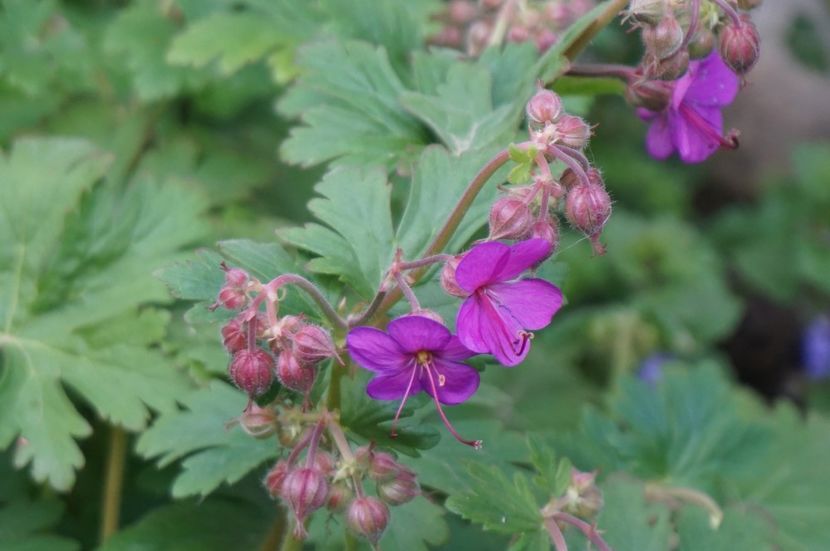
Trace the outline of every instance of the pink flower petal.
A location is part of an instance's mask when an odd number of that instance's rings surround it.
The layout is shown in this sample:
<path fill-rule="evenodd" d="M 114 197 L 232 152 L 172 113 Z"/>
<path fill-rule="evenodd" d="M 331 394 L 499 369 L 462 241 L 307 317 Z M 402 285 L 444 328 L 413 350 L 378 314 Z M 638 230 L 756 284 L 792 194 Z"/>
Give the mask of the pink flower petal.
<path fill-rule="evenodd" d="M 375 376 L 368 384 L 366 390 L 367 394 L 374 399 L 383 400 L 398 400 L 403 398 L 406 393 L 413 375 L 413 370 L 418 368 L 413 364 L 411 368 L 403 369 L 393 374 Z M 412 386 L 409 390 L 409 396 L 423 390 L 417 376 L 413 379 Z"/>
<path fill-rule="evenodd" d="M 349 353 L 353 360 L 366 369 L 380 373 L 400 370 L 406 365 L 410 358 L 398 345 L 396 341 L 382 331 L 372 327 L 357 327 L 350 331 L 346 340 Z"/>
<path fill-rule="evenodd" d="M 453 405 L 459 404 L 470 398 L 478 389 L 480 382 L 479 373 L 473 368 L 464 364 L 436 359 L 431 366 L 433 379 L 437 393 L 437 398 L 442 404 Z M 433 397 L 432 386 L 425 371 L 420 376 L 420 387 Z"/>
<path fill-rule="evenodd" d="M 503 366 L 514 366 L 522 362 L 528 353 L 530 346 L 530 342 L 522 338 L 523 329 L 515 318 L 503 309 L 498 309 L 486 295 L 477 294 L 468 297 L 462 305 L 457 318 L 458 337 L 466 347 L 477 352 L 492 354 Z"/>
<path fill-rule="evenodd" d="M 457 362 L 465 360 L 477 354 L 470 350 L 462 344 L 458 337 L 453 336 L 447 344 L 439 351 L 435 351 L 435 355 L 440 358 Z"/>
<path fill-rule="evenodd" d="M 388 324 L 387 331 L 391 337 L 395 340 L 403 351 L 409 353 L 416 353 L 423 350 L 429 351 L 442 349 L 451 339 L 451 333 L 445 326 L 438 322 L 422 316 L 414 315 L 408 315 L 397 318 Z"/>
<path fill-rule="evenodd" d="M 722 132 L 722 115 L 720 109 L 716 107 L 705 108 L 701 107 L 694 108 L 685 106 L 683 107 L 694 111 L 676 112 L 670 112 L 670 124 L 672 131 L 672 138 L 682 160 L 687 163 L 697 163 L 702 162 L 718 150 L 721 144 L 719 137 Z"/>
<path fill-rule="evenodd" d="M 503 317 L 512 316 L 521 327 L 531 330 L 539 330 L 549 325 L 554 314 L 558 311 L 562 304 L 562 293 L 556 286 L 542 279 L 532 278 L 510 283 L 496 284 L 488 287 L 487 293 L 492 297 Z"/>
<path fill-rule="evenodd" d="M 510 253 L 510 247 L 502 243 L 491 241 L 476 245 L 466 253 L 456 269 L 456 280 L 460 287 L 466 291 L 471 293 L 480 287 L 494 281 L 495 276 L 507 260 Z"/>
<path fill-rule="evenodd" d="M 665 113 L 660 116 L 655 118 L 649 128 L 646 139 L 646 148 L 648 153 L 654 158 L 660 160 L 665 160 L 673 153 L 675 149 L 669 124 L 669 118 Z"/>
<path fill-rule="evenodd" d="M 551 245 L 546 239 L 531 239 L 519 242 L 510 247 L 510 252 L 506 261 L 496 275 L 496 281 L 508 281 L 515 278 L 544 260 L 551 254 Z"/>
<path fill-rule="evenodd" d="M 683 101 L 709 107 L 724 106 L 732 104 L 740 89 L 740 79 L 726 66 L 716 50 L 705 59 L 697 63 L 694 69 L 693 80 L 685 92 Z"/>

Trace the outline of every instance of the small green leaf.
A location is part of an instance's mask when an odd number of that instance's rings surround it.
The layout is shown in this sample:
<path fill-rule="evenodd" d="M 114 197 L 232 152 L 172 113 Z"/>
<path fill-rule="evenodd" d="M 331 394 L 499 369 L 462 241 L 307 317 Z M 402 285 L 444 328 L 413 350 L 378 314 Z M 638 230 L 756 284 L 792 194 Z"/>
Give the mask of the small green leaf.
<path fill-rule="evenodd" d="M 77 543 L 65 537 L 44 533 L 58 524 L 62 516 L 64 508 L 60 502 L 54 501 L 31 501 L 19 498 L 12 502 L 0 508 L 0 547 L 5 551 L 73 551 L 80 547 Z"/>
<path fill-rule="evenodd" d="M 612 549 L 623 551 L 665 551 L 670 548 L 671 529 L 669 512 L 667 508 L 646 502 L 643 485 L 623 478 L 614 478 L 602 485 L 604 505 L 597 523 L 603 537 Z"/>

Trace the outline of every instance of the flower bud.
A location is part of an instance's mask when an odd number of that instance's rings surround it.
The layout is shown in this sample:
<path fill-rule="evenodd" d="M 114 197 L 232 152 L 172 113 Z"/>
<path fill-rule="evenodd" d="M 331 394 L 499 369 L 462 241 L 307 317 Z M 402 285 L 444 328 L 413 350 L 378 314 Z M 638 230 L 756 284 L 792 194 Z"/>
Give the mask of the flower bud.
<path fill-rule="evenodd" d="M 647 25 L 657 25 L 663 18 L 666 13 L 666 6 L 664 0 L 631 0 L 627 14 L 630 18 L 639 23 Z"/>
<path fill-rule="evenodd" d="M 368 539 L 372 544 L 376 544 L 380 539 L 387 526 L 389 519 L 389 511 L 387 506 L 377 498 L 369 496 L 355 498 L 349 505 L 346 516 L 349 527 L 356 533 Z"/>
<path fill-rule="evenodd" d="M 488 22 L 480 20 L 472 24 L 467 31 L 466 44 L 467 53 L 472 56 L 477 56 L 485 49 L 489 40 L 492 30 Z"/>
<path fill-rule="evenodd" d="M 290 469 L 288 462 L 284 460 L 280 460 L 272 466 L 266 475 L 264 482 L 265 486 L 272 497 L 275 498 L 281 495 L 284 481 Z"/>
<path fill-rule="evenodd" d="M 282 385 L 290 389 L 304 394 L 310 391 L 314 383 L 316 373 L 314 368 L 304 365 L 299 362 L 291 351 L 286 349 L 280 353 L 277 362 L 277 375 Z"/>
<path fill-rule="evenodd" d="M 602 509 L 604 502 L 602 494 L 600 490 L 595 483 L 596 472 L 582 472 L 572 468 L 571 478 L 571 482 L 566 492 L 567 505 L 565 506 L 565 510 L 583 519 L 593 519 Z"/>
<path fill-rule="evenodd" d="M 760 53 L 760 39 L 757 29 L 748 16 L 744 14 L 738 24 L 730 21 L 724 25 L 719 34 L 719 51 L 724 62 L 738 75 L 743 75 L 750 71 L 757 61 Z"/>
<path fill-rule="evenodd" d="M 325 359 L 336 356 L 336 351 L 334 343 L 330 335 L 321 327 L 317 325 L 308 324 L 299 329 L 294 336 L 293 343 L 293 351 L 298 361 L 303 365 L 312 366 Z"/>
<path fill-rule="evenodd" d="M 547 214 L 536 221 L 531 228 L 530 234 L 530 238 L 539 239 L 543 239 L 551 245 L 551 255 L 558 248 L 559 240 L 559 234 L 558 225 L 556 221 Z"/>
<path fill-rule="evenodd" d="M 405 467 L 396 461 L 396 460 L 391 454 L 383 452 L 372 452 L 370 458 L 370 462 L 368 474 L 373 480 L 380 482 L 389 481 L 397 477 L 403 472 L 411 472 Z"/>
<path fill-rule="evenodd" d="M 237 268 L 227 268 L 225 271 L 225 283 L 229 286 L 241 288 L 245 286 L 250 279 L 249 274 L 244 270 Z"/>
<path fill-rule="evenodd" d="M 288 503 L 295 515 L 296 521 L 295 534 L 300 537 L 305 537 L 304 519 L 312 512 L 324 506 L 328 496 L 329 486 L 325 475 L 315 468 L 311 467 L 305 467 L 292 470 L 286 476 L 282 484 L 281 496 Z"/>
<path fill-rule="evenodd" d="M 231 320 L 221 328 L 221 333 L 223 340 L 223 344 L 228 351 L 233 354 L 245 348 L 247 344 L 247 334 L 244 328 L 244 323 L 237 318 L 231 319 Z"/>
<path fill-rule="evenodd" d="M 595 169 L 589 169 L 589 177 L 592 181 L 588 183 L 581 183 L 570 190 L 567 196 L 565 212 L 569 223 L 576 229 L 582 232 L 593 240 L 599 236 L 611 213 L 611 200 L 601 181 L 599 174 Z"/>
<path fill-rule="evenodd" d="M 681 49 L 673 55 L 664 59 L 659 59 L 653 56 L 647 55 L 644 60 L 649 77 L 665 81 L 674 81 L 682 77 L 688 69 L 689 63 L 689 54 L 687 49 Z"/>
<path fill-rule="evenodd" d="M 558 142 L 576 149 L 582 149 L 587 145 L 592 133 L 590 126 L 580 117 L 572 115 L 563 115 L 556 125 L 556 138 Z"/>
<path fill-rule="evenodd" d="M 295 335 L 305 326 L 305 321 L 299 316 L 287 315 L 277 320 L 276 324 L 269 328 L 268 334 L 270 339 L 269 344 L 273 352 L 277 354 L 286 348 L 290 348 Z"/>
<path fill-rule="evenodd" d="M 380 498 L 390 505 L 400 505 L 409 502 L 420 493 L 420 488 L 414 474 L 409 472 L 402 472 L 392 480 L 378 484 L 377 491 Z"/>
<path fill-rule="evenodd" d="M 457 48 L 461 46 L 463 42 L 463 36 L 462 32 L 457 26 L 448 25 L 441 28 L 439 32 L 429 37 L 429 43 L 434 45 L 451 48 Z"/>
<path fill-rule="evenodd" d="M 221 288 L 217 298 L 217 305 L 218 305 L 230 310 L 235 310 L 244 306 L 247 302 L 247 295 L 242 289 L 235 287 L 226 285 Z"/>
<path fill-rule="evenodd" d="M 695 34 L 693 39 L 688 43 L 688 51 L 691 59 L 703 59 L 709 56 L 714 48 L 716 42 L 716 38 L 713 32 L 706 28 L 700 28 Z"/>
<path fill-rule="evenodd" d="M 477 8 L 472 0 L 451 0 L 448 7 L 447 11 L 450 21 L 459 25 L 463 25 L 473 20 L 477 14 Z"/>
<path fill-rule="evenodd" d="M 326 475 L 331 475 L 335 467 L 335 461 L 331 454 L 318 449 L 314 456 L 314 466 L 321 472 Z"/>
<path fill-rule="evenodd" d="M 531 124 L 542 125 L 549 122 L 554 122 L 558 120 L 562 113 L 562 102 L 560 97 L 555 93 L 541 87 L 528 102 L 526 108 L 526 113 Z"/>
<path fill-rule="evenodd" d="M 264 408 L 260 407 L 256 403 L 252 403 L 243 413 L 239 419 L 239 424 L 246 434 L 255 438 L 266 438 L 274 434 L 277 429 L 277 416 L 275 410 L 268 407 Z"/>
<path fill-rule="evenodd" d="M 668 14 L 660 20 L 658 24 L 652 27 L 647 27 L 643 29 L 642 37 L 647 50 L 658 59 L 665 59 L 677 53 L 683 43 L 684 37 L 684 33 L 677 19 L 672 14 Z"/>
<path fill-rule="evenodd" d="M 568 5 L 564 2 L 560 0 L 548 1 L 543 9 L 542 15 L 544 19 L 557 29 L 563 29 L 567 27 L 573 19 L 573 15 Z"/>
<path fill-rule="evenodd" d="M 326 506 L 331 512 L 341 512 L 345 509 L 346 505 L 353 497 L 353 493 L 350 487 L 345 482 L 338 482 L 330 486 L 329 494 Z"/>
<path fill-rule="evenodd" d="M 273 382 L 273 374 L 274 362 L 271 355 L 258 347 L 251 351 L 244 349 L 235 353 L 229 367 L 229 375 L 236 386 L 247 393 L 251 397 L 256 397 L 266 392 Z"/>
<path fill-rule="evenodd" d="M 762 4 L 762 0 L 737 0 L 737 5 L 739 9 L 747 11 L 754 9 L 758 7 Z"/>
<path fill-rule="evenodd" d="M 445 263 L 441 273 L 441 285 L 444 291 L 449 295 L 462 298 L 468 296 L 468 293 L 460 287 L 456 280 L 455 273 L 458 265 L 462 259 L 464 255 L 456 255 Z"/>
<path fill-rule="evenodd" d="M 489 217 L 490 239 L 518 239 L 526 235 L 533 221 L 532 215 L 528 204 L 522 200 L 507 196 L 499 199 L 492 206 Z"/>
<path fill-rule="evenodd" d="M 661 80 L 645 80 L 635 79 L 628 83 L 625 94 L 629 103 L 636 107 L 642 107 L 649 110 L 657 112 L 663 111 L 670 104 L 672 93 L 672 85 Z"/>

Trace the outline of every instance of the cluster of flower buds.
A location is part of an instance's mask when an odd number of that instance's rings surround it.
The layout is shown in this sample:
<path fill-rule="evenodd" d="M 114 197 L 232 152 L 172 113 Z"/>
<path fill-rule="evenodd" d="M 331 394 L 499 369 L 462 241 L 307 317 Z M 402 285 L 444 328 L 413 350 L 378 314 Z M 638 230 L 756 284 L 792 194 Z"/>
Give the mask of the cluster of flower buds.
<path fill-rule="evenodd" d="M 541 511 L 542 516 L 546 519 L 545 525 L 554 541 L 564 539 L 563 531 L 569 526 L 580 531 L 597 549 L 610 549 L 593 523 L 603 508 L 604 502 L 601 491 L 595 483 L 596 472 L 582 472 L 572 468 L 570 482 L 564 494 L 560 496 L 553 496 L 546 506 Z"/>
<path fill-rule="evenodd" d="M 560 96 L 549 90 L 540 88 L 527 104 L 530 140 L 528 147 L 537 150 L 537 165 L 532 184 L 510 188 L 492 207 L 490 215 L 490 239 L 517 239 L 540 238 L 549 242 L 553 252 L 559 244 L 558 213 L 560 209 L 571 226 L 588 237 L 597 253 L 602 254 L 604 249 L 599 240 L 603 228 L 610 216 L 612 204 L 599 171 L 591 165 L 582 151 L 588 145 L 592 132 L 590 125 L 580 117 L 564 113 Z M 551 172 L 548 159 L 562 161 L 567 168 L 557 177 Z"/>
<path fill-rule="evenodd" d="M 489 45 L 501 43 L 504 39 L 510 42 L 533 42 L 540 52 L 544 52 L 558 41 L 560 34 L 575 21 L 595 6 L 594 0 L 535 0 L 519 2 L 512 0 L 451 0 L 444 11 L 435 17 L 443 25 L 440 31 L 430 39 L 433 44 L 463 50 L 469 55 L 477 56 Z"/>
<path fill-rule="evenodd" d="M 261 283 L 242 269 L 228 267 L 223 264 L 225 272 L 225 282 L 213 307 L 241 311 L 221 328 L 221 333 L 224 345 L 232 357 L 228 372 L 232 381 L 252 399 L 262 395 L 268 391 L 276 376 L 284 387 L 307 396 L 315 382 L 317 366 L 326 359 L 337 358 L 335 345 L 329 333 L 320 326 L 306 322 L 302 317 L 290 315 L 277 317 L 278 300 L 277 290 Z M 266 313 L 258 311 L 262 302 L 266 302 Z"/>
<path fill-rule="evenodd" d="M 335 421 L 325 416 L 294 443 L 293 449 L 287 457 L 276 462 L 267 473 L 263 482 L 270 495 L 283 501 L 295 517 L 295 537 L 306 538 L 305 524 L 309 514 L 325 507 L 331 514 L 343 514 L 348 527 L 356 534 L 367 539 L 372 545 L 376 545 L 387 527 L 390 517 L 389 507 L 407 503 L 421 493 L 415 473 L 400 463 L 390 454 L 365 446 L 352 451 Z M 324 442 L 323 427 L 328 427 L 333 443 L 332 452 L 321 449 Z M 376 496 L 366 494 L 369 486 L 374 486 Z M 300 457 L 307 448 L 306 457 Z"/>
<path fill-rule="evenodd" d="M 706 58 L 717 47 L 725 63 L 739 76 L 744 76 L 755 64 L 759 55 L 760 41 L 758 33 L 747 12 L 761 3 L 757 0 L 631 0 L 627 14 L 641 30 L 645 49 L 642 71 L 643 80 L 677 80 L 687 72 L 690 60 Z"/>

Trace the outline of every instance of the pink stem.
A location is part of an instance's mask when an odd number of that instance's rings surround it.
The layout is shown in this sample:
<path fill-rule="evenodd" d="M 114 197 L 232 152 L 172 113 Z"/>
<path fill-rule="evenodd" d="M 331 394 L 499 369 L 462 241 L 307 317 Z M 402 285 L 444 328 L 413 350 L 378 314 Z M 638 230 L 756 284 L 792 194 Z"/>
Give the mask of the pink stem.
<path fill-rule="evenodd" d="M 613 551 L 602 538 L 600 534 L 595 527 L 576 517 L 567 513 L 561 512 L 556 512 L 551 517 L 552 520 L 560 520 L 577 528 L 596 546 L 599 551 Z"/>
<path fill-rule="evenodd" d="M 456 431 L 446 416 L 442 408 L 438 395 L 437 388 L 429 365 L 425 365 L 424 368 L 429 380 L 432 392 L 432 396 L 438 412 L 445 426 L 448 430 L 459 442 L 480 450 L 483 444 L 481 440 L 466 440 Z"/>
<path fill-rule="evenodd" d="M 569 551 L 563 533 L 556 522 L 552 517 L 545 520 L 544 524 L 557 551 Z"/>

